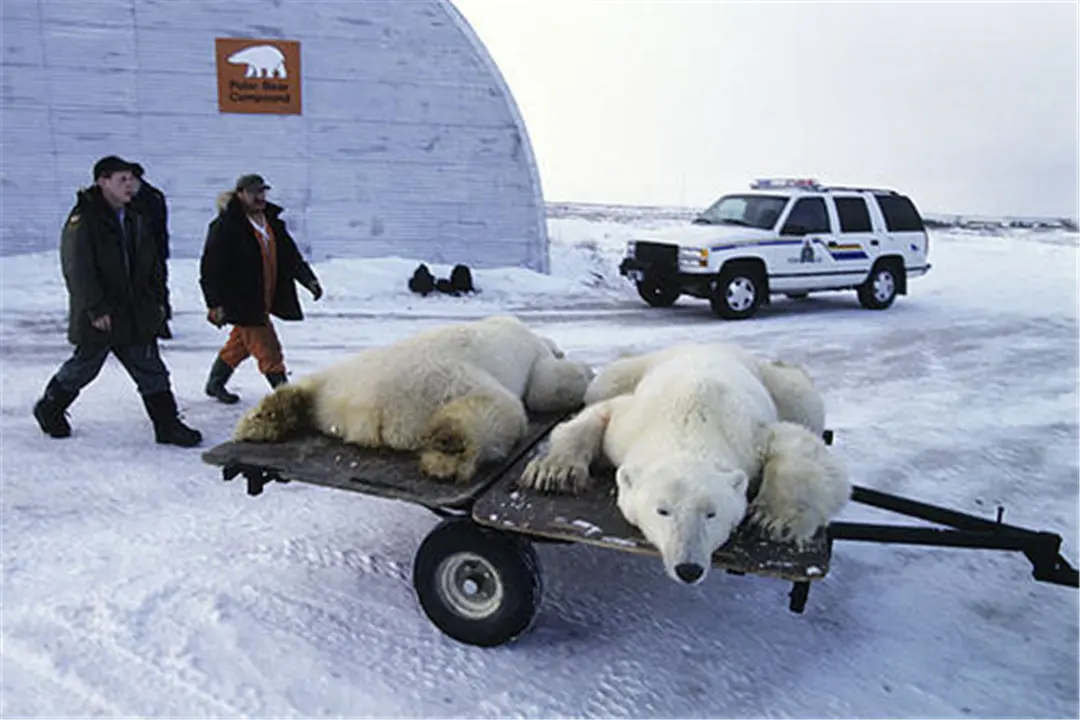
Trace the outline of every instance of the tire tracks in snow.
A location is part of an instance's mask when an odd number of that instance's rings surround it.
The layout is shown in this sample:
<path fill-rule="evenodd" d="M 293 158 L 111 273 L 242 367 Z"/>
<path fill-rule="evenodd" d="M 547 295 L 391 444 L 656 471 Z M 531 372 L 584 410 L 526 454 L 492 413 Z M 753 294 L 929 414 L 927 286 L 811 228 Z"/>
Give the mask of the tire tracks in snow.
<path fill-rule="evenodd" d="M 210 717 L 243 716 L 239 708 L 201 687 L 183 679 L 141 656 L 113 637 L 115 626 L 113 613 L 99 603 L 71 611 L 72 618 L 65 618 L 63 611 L 55 608 L 39 609 L 32 619 L 5 633 L 7 642 L 15 642 L 37 667 L 51 666 L 49 677 L 82 697 L 90 699 L 110 709 L 114 715 L 169 715 L 184 707 L 183 714 Z M 42 650 L 33 646 L 43 638 L 51 639 Z M 153 697 L 157 702 L 148 706 L 146 700 Z M 17 637 L 24 633 L 30 641 Z"/>
<path fill-rule="evenodd" d="M 93 686 L 72 673 L 60 671 L 51 655 L 37 647 L 32 643 L 17 639 L 8 634 L 4 639 L 4 646 L 0 654 L 0 663 L 10 668 L 14 664 L 19 670 L 39 677 L 51 689 L 58 689 L 78 699 L 71 706 L 80 708 L 85 715 L 110 715 L 115 717 L 125 715 L 125 709 L 107 699 Z M 23 714 L 29 715 L 33 712 L 41 712 L 43 708 L 25 709 L 13 709 L 8 706 L 11 698 L 5 697 L 0 700 L 0 716 L 7 717 Z M 53 708 L 58 700 L 58 693 L 50 692 L 48 696 Z"/>

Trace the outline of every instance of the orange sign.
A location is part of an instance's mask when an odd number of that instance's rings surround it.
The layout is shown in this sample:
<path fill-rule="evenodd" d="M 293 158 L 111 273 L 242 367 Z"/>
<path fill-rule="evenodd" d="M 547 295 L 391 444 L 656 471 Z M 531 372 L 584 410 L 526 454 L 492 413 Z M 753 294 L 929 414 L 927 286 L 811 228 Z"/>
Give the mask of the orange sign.
<path fill-rule="evenodd" d="M 278 114 L 301 114 L 301 71 L 299 42 L 291 41 L 242 38 L 217 38 L 215 42 L 218 83 L 219 111 L 233 113 Z"/>

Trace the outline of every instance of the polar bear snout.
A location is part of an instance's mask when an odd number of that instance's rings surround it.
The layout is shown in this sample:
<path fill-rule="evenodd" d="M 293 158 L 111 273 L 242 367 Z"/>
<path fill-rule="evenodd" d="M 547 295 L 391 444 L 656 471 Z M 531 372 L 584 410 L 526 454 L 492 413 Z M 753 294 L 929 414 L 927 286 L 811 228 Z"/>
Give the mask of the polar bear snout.
<path fill-rule="evenodd" d="M 665 533 L 657 539 L 666 574 L 670 578 L 681 584 L 690 586 L 699 584 L 705 580 L 711 565 L 711 555 L 712 549 L 709 541 L 707 528 L 700 526 L 695 530 L 682 530 L 676 529 L 674 533 Z M 691 536 L 684 539 L 679 536 L 686 532 Z"/>
<path fill-rule="evenodd" d="M 701 581 L 705 574 L 705 567 L 696 563 L 681 563 L 675 566 L 675 573 L 679 580 L 689 585 L 695 584 Z"/>

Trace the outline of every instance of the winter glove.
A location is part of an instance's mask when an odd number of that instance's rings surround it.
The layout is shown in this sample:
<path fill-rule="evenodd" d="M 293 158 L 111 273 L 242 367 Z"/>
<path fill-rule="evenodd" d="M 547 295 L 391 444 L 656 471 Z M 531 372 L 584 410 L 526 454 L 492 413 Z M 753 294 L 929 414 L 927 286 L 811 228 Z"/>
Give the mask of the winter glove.
<path fill-rule="evenodd" d="M 308 290 L 311 292 L 314 301 L 318 301 L 323 294 L 323 290 L 321 286 L 317 280 L 312 280 L 311 284 L 308 286 Z"/>

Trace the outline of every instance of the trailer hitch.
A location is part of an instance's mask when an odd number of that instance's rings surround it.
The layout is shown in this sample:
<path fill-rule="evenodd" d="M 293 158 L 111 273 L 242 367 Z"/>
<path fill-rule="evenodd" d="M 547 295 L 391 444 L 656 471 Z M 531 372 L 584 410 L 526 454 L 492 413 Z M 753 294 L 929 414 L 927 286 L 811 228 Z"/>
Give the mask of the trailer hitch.
<path fill-rule="evenodd" d="M 1062 538 L 1055 533 L 1036 531 L 1002 523 L 1003 512 L 1000 507 L 995 521 L 855 485 L 850 499 L 855 502 L 947 526 L 943 528 L 840 522 L 829 523 L 828 534 L 831 541 L 840 540 L 947 547 L 1019 551 L 1032 563 L 1034 580 L 1075 588 L 1080 587 L 1078 572 L 1060 553 Z"/>

